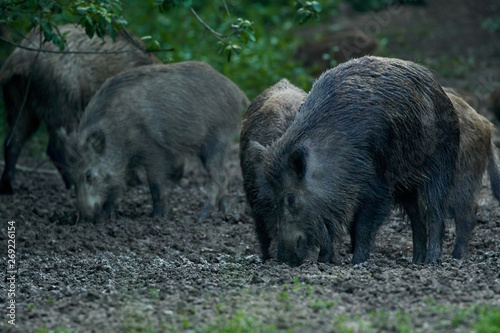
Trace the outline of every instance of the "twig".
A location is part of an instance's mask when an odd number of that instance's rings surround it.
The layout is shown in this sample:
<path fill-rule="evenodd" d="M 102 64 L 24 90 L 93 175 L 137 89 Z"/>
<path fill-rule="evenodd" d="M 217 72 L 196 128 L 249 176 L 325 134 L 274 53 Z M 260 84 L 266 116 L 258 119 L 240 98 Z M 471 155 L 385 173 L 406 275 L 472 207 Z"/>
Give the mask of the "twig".
<path fill-rule="evenodd" d="M 231 18 L 231 15 L 229 9 L 225 0 L 223 0 L 224 5 L 227 13 L 229 18 L 230 16 Z"/>
<path fill-rule="evenodd" d="M 199 17 L 195 10 L 191 7 L 190 9 L 193 14 L 200 23 L 211 33 L 217 38 L 222 41 L 224 41 L 224 39 L 228 38 L 234 35 L 234 33 L 229 35 L 218 33 L 218 32 L 214 30 Z"/>
<path fill-rule="evenodd" d="M 17 43 L 15 43 L 3 37 L 0 37 L 0 40 L 12 46 L 16 47 L 30 51 L 33 51 L 47 53 L 70 54 L 116 54 L 137 51 L 137 48 L 124 50 L 116 51 L 60 51 L 43 49 L 39 48 L 35 48 L 27 47 Z M 147 50 L 141 50 L 144 52 L 153 52 L 151 53 L 160 52 L 169 52 L 174 50 L 174 47 L 169 49 L 159 49 L 151 50 L 145 51 Z"/>

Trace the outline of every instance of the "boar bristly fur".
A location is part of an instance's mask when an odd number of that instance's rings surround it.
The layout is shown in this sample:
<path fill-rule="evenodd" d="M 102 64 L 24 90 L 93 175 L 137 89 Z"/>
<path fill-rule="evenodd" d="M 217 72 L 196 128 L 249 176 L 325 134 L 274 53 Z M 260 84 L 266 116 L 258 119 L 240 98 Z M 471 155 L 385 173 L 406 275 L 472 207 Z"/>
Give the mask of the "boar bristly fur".
<path fill-rule="evenodd" d="M 41 48 L 41 52 L 36 52 L 17 47 L 4 63 L 0 72 L 0 82 L 2 86 L 7 117 L 8 129 L 4 144 L 5 167 L 0 182 L 0 194 L 13 194 L 12 184 L 15 173 L 15 166 L 23 145 L 37 129 L 42 122 L 46 125 L 49 136 L 47 153 L 61 174 L 67 188 L 71 187 L 72 181 L 67 169 L 64 146 L 56 133 L 63 127 L 67 133 L 76 129 L 79 120 L 88 102 L 106 79 L 126 69 L 159 62 L 155 57 L 147 53 L 143 44 L 135 37 L 125 30 L 118 32 L 115 41 L 105 35 L 104 40 L 96 36 L 90 40 L 83 28 L 70 25 L 65 25 L 58 28 L 61 33 L 68 33 L 65 37 L 67 41 L 65 53 L 57 53 L 60 49 L 50 42 L 41 44 L 40 30 L 36 29 L 29 34 L 21 44 L 24 47 L 35 49 Z"/>
<path fill-rule="evenodd" d="M 207 202 L 200 213 L 200 219 L 207 217 L 215 207 L 226 210 L 227 178 L 225 164 L 231 141 L 238 130 L 242 112 L 249 103 L 247 98 L 235 84 L 208 65 L 200 62 L 186 62 L 177 64 L 145 66 L 121 73 L 106 81 L 87 106 L 75 135 L 69 138 L 70 169 L 76 185 L 78 207 L 81 214 L 91 219 L 109 215 L 115 201 L 124 187 L 128 169 L 132 166 L 144 166 L 153 202 L 153 217 L 167 215 L 166 192 L 169 182 L 178 180 L 181 176 L 185 158 L 189 155 L 195 155 L 199 157 L 210 177 Z"/>
<path fill-rule="evenodd" d="M 265 198 L 269 198 L 278 221 L 271 238 L 277 242 L 277 258 L 292 266 L 299 265 L 307 258 L 317 255 L 318 260 L 328 262 L 333 257 L 333 246 L 339 235 L 352 228 L 354 241 L 353 265 L 369 259 L 376 231 L 382 222 L 387 219 L 393 202 L 403 207 L 410 217 L 413 231 L 413 263 L 429 263 L 437 261 L 441 255 L 449 190 L 453 183 L 460 138 L 459 121 L 451 102 L 433 76 L 426 68 L 408 61 L 375 57 L 363 57 L 345 63 L 325 72 L 314 84 L 293 122 L 285 133 L 268 148 L 256 143 L 253 148 L 263 163 L 259 187 Z M 419 204 L 419 198 L 423 199 L 424 209 Z"/>
<path fill-rule="evenodd" d="M 449 88 L 443 88 L 452 102 L 459 118 L 460 128 L 460 151 L 456 171 L 455 182 L 450 194 L 450 212 L 456 226 L 456 241 L 452 257 L 459 259 L 467 255 L 469 241 L 473 230 L 476 224 L 476 198 L 481 187 L 481 182 L 484 171 L 488 170 L 492 192 L 497 200 L 500 200 L 500 183 L 497 150 L 492 140 L 494 125 L 485 118 L 480 115 L 453 90 Z"/>
<path fill-rule="evenodd" d="M 266 147 L 283 135 L 293 121 L 306 95 L 304 91 L 296 87 L 283 78 L 277 83 L 263 92 L 251 102 L 245 113 L 240 140 L 240 163 L 242 171 L 244 187 L 248 204 L 251 208 L 251 212 L 255 222 L 256 231 L 260 244 L 262 257 L 264 261 L 270 258 L 271 235 L 275 233 L 276 217 L 273 213 L 272 204 L 269 199 L 263 195 L 257 179 L 262 162 L 252 152 L 252 141 Z"/>

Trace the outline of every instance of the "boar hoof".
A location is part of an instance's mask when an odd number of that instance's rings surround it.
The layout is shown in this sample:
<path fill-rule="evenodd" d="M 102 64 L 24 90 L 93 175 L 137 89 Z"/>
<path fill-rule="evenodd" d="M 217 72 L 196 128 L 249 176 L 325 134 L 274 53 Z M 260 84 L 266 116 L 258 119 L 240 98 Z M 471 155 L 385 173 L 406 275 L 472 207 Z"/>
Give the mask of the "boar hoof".
<path fill-rule="evenodd" d="M 352 265 L 360 264 L 366 261 L 370 258 L 370 253 L 368 248 L 365 248 L 361 249 L 356 249 L 354 252 L 353 256 L 352 261 L 351 260 Z"/>
<path fill-rule="evenodd" d="M 198 218 L 198 222 L 200 222 L 211 215 L 212 212 L 214 207 L 213 206 L 212 204 L 208 203 L 203 207 L 203 208 L 200 213 Z"/>
<path fill-rule="evenodd" d="M 359 256 L 353 255 L 353 257 L 351 263 L 353 265 L 361 264 L 362 263 L 369 259 L 369 254 L 368 257 L 364 258 Z"/>
<path fill-rule="evenodd" d="M 414 252 L 412 263 L 415 264 L 423 264 L 425 261 L 425 253 L 417 252 L 415 254 Z"/>
<path fill-rule="evenodd" d="M 167 210 L 164 206 L 158 205 L 154 205 L 153 209 L 152 218 L 156 218 L 167 217 Z"/>
<path fill-rule="evenodd" d="M 228 211 L 228 200 L 227 196 L 225 196 L 221 198 L 219 202 L 219 208 L 218 206 L 219 212 L 226 214 Z"/>
<path fill-rule="evenodd" d="M 432 254 L 428 254 L 425 259 L 424 264 L 434 264 L 438 263 L 439 257 L 439 255 L 435 255 L 431 253 Z"/>
<path fill-rule="evenodd" d="M 456 259 L 461 259 L 465 257 L 465 253 L 466 251 L 460 246 L 455 246 L 452 256 Z"/>

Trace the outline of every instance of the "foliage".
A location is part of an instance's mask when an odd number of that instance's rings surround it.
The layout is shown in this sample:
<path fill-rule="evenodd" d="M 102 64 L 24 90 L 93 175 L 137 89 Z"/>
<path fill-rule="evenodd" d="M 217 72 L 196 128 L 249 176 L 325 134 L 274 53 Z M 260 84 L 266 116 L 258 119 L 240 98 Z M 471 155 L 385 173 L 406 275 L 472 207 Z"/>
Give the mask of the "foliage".
<path fill-rule="evenodd" d="M 297 7 L 297 12 L 296 21 L 301 24 L 306 22 L 307 21 L 312 18 L 316 20 L 319 20 L 319 14 L 322 10 L 322 8 L 321 4 L 316 1 L 306 1 L 305 3 L 301 1 L 296 1 L 295 4 L 296 9 Z"/>
<path fill-rule="evenodd" d="M 162 13 L 167 11 L 171 8 L 174 8 L 180 5 L 182 1 L 185 8 L 191 8 L 192 6 L 192 1 L 190 0 L 155 0 L 154 2 L 154 6 L 159 8 L 160 12 Z"/>
<path fill-rule="evenodd" d="M 85 28 L 87 34 L 91 37 L 95 34 L 102 37 L 108 32 L 113 38 L 116 34 L 116 30 L 122 29 L 127 23 L 123 18 L 121 13 L 122 9 L 120 0 L 84 0 L 68 1 L 46 0 L 33 0 L 21 1 L 7 0 L 0 3 L 0 24 L 2 24 L 9 30 L 22 32 L 26 33 L 39 26 L 44 35 L 44 42 L 52 42 L 63 51 L 65 42 L 64 37 L 57 28 L 57 24 L 62 22 L 75 23 L 79 24 Z"/>
<path fill-rule="evenodd" d="M 285 2 L 281 1 L 267 3 L 266 1 L 249 2 L 242 6 L 240 2 L 226 0 L 227 9 L 223 1 L 217 1 L 211 6 L 202 6 L 193 0 L 193 7 L 208 26 L 217 28 L 217 30 L 232 33 L 236 27 L 247 29 L 247 36 L 249 43 L 244 46 L 234 39 L 231 45 L 237 45 L 232 49 L 231 62 L 227 63 L 228 51 L 220 50 L 228 45 L 215 43 L 211 35 L 207 35 L 206 29 L 191 12 L 181 5 L 171 8 L 161 15 L 150 2 L 129 1 L 123 8 L 123 14 L 129 22 L 128 29 L 140 36 L 151 36 L 151 40 L 161 41 L 161 48 L 174 48 L 173 52 L 157 53 L 164 63 L 193 60 L 204 61 L 232 80 L 252 99 L 266 88 L 285 77 L 294 84 L 308 91 L 314 79 L 292 57 L 301 41 L 297 36 L 298 25 L 296 19 L 297 9 L 292 1 Z M 323 5 L 321 17 L 335 16 L 339 0 Z M 252 22 L 251 29 L 245 20 L 239 21 L 237 17 L 246 17 L 248 22 Z M 315 24 L 314 19 L 308 24 Z M 217 52 L 221 52 L 222 58 Z"/>
<path fill-rule="evenodd" d="M 495 17 L 489 18 L 483 21 L 481 25 L 482 28 L 491 32 L 494 33 L 500 32 L 500 16 Z"/>
<path fill-rule="evenodd" d="M 78 0 L 74 1 L 48 0 L 34 0 L 18 1 L 8 0 L 0 4 L 0 22 L 9 30 L 15 28 L 26 33 L 39 26 L 44 35 L 44 42 L 52 42 L 63 51 L 65 46 L 65 37 L 57 28 L 57 23 L 74 23 L 83 26 L 88 36 L 92 37 L 96 34 L 102 38 L 107 32 L 114 40 L 117 30 L 123 29 L 127 22 L 122 15 L 122 0 Z M 229 62 L 233 53 L 240 54 L 241 48 L 235 39 L 244 44 L 255 41 L 255 37 L 252 22 L 240 17 L 229 26 L 233 33 L 227 34 L 219 33 L 203 21 L 194 8 L 193 0 L 153 0 L 152 6 L 158 9 L 160 13 L 170 14 L 171 10 L 180 7 L 188 9 L 209 32 L 217 38 L 220 46 L 219 54 L 224 54 Z M 296 1 L 295 6 L 297 10 L 296 21 L 301 24 L 312 18 L 318 20 L 322 7 L 317 1 Z M 159 42 L 147 35 L 145 39 L 149 50 L 159 48 Z M 228 12 L 226 1 L 222 1 Z M 139 1 L 128 1 L 131 3 Z"/>

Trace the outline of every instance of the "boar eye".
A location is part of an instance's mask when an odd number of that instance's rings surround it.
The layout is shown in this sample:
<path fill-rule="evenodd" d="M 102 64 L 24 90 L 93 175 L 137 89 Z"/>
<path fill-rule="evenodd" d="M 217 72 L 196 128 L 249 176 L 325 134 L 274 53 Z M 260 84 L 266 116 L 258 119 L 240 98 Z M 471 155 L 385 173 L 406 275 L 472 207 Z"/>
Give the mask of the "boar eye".
<path fill-rule="evenodd" d="M 294 208 L 295 202 L 295 195 L 293 194 L 288 194 L 287 197 L 287 203 L 290 208 Z"/>
<path fill-rule="evenodd" d="M 90 170 L 86 172 L 85 175 L 85 180 L 89 185 L 92 181 L 92 175 L 90 171 Z"/>

